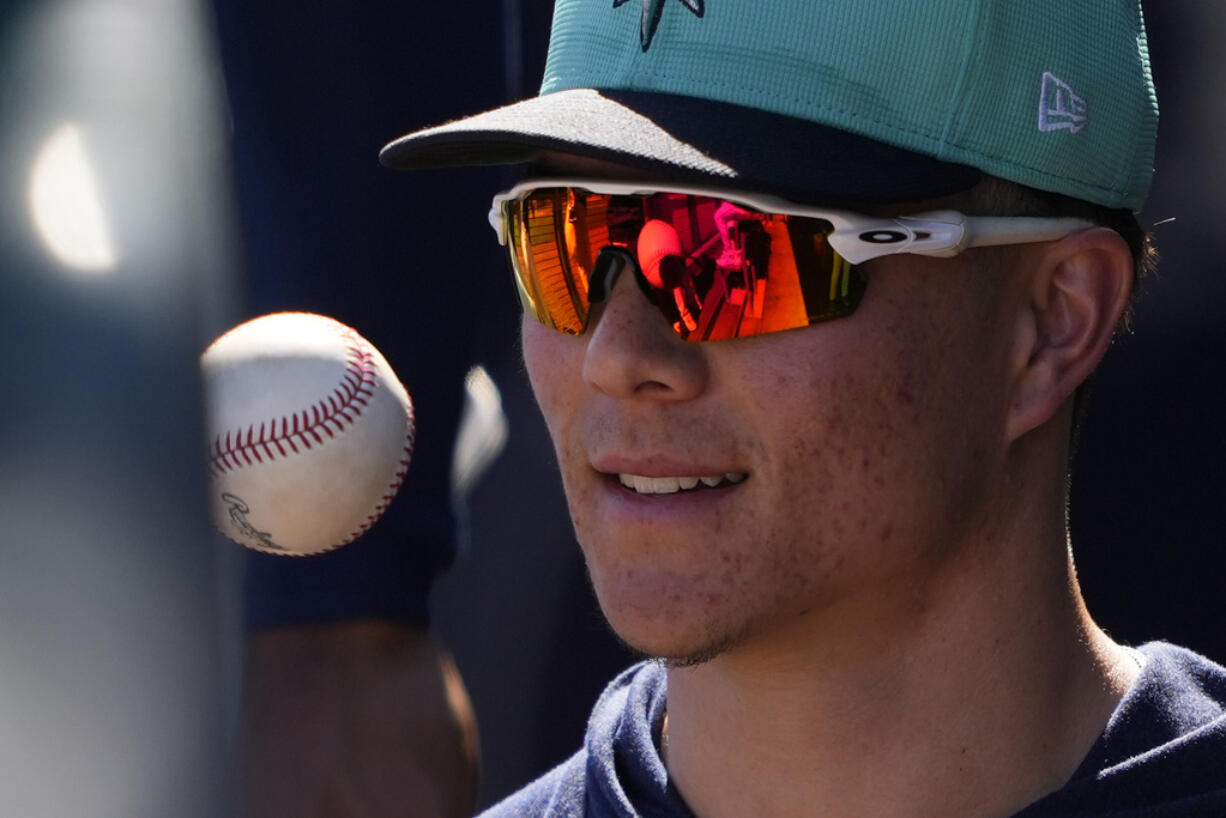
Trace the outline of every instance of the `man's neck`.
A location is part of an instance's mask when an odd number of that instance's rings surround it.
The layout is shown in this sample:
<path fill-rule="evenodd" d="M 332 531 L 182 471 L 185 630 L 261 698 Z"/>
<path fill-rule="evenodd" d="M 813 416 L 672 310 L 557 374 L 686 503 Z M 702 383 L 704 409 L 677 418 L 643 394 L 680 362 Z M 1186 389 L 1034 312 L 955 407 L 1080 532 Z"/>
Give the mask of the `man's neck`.
<path fill-rule="evenodd" d="M 938 593 L 889 607 L 881 598 L 852 601 L 800 617 L 705 664 L 669 669 L 666 765 L 675 784 L 699 818 L 735 816 L 1006 816 L 1062 785 L 1075 770 L 1137 672 L 1135 662 L 1095 626 L 1083 607 L 1069 558 L 1061 547 L 1062 531 L 1035 562 L 1039 548 L 1003 549 L 994 559 L 944 578 Z"/>

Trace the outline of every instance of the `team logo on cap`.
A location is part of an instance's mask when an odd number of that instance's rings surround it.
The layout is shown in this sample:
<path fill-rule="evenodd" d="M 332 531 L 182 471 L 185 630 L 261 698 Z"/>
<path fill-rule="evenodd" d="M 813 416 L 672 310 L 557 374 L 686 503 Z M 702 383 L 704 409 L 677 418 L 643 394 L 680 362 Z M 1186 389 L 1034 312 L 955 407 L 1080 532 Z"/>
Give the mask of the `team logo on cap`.
<path fill-rule="evenodd" d="M 1068 84 L 1048 71 L 1042 76 L 1042 84 L 1038 126 L 1040 132 L 1067 130 L 1075 134 L 1082 130 L 1088 122 L 1087 105 L 1084 99 L 1076 94 Z"/>
<path fill-rule="evenodd" d="M 646 52 L 650 46 L 658 26 L 665 5 L 668 0 L 641 0 L 642 6 L 640 29 L 640 39 L 642 51 Z M 705 9 L 705 0 L 679 0 L 682 4 L 698 17 L 703 17 Z M 612 8 L 618 8 L 630 0 L 614 0 Z"/>

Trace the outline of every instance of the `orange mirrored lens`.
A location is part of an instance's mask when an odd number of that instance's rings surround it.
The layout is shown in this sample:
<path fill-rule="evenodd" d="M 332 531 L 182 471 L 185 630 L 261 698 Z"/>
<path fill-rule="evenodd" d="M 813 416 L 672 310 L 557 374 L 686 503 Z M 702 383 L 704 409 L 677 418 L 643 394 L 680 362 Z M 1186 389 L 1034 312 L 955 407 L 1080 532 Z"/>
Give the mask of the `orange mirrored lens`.
<path fill-rule="evenodd" d="M 723 340 L 797 328 L 851 314 L 856 308 L 867 284 L 862 271 L 843 260 L 825 241 L 833 227 L 822 219 L 763 213 L 719 198 L 666 192 L 628 196 L 597 194 L 574 188 L 546 188 L 504 205 L 510 252 L 523 307 L 543 324 L 574 335 L 585 331 L 590 310 L 588 295 L 590 276 L 603 247 L 626 248 L 638 262 L 639 284 L 680 337 L 690 340 Z"/>

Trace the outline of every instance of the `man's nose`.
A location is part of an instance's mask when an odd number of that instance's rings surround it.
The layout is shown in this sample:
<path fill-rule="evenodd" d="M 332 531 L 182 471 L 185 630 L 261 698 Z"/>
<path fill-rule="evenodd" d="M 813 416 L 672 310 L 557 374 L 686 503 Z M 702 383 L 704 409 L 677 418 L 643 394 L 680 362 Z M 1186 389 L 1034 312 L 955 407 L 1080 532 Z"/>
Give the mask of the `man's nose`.
<path fill-rule="evenodd" d="M 647 398 L 659 400 L 689 400 L 700 395 L 707 385 L 708 365 L 702 345 L 681 340 L 670 326 L 666 317 L 649 298 L 645 289 L 637 280 L 641 275 L 630 253 L 620 248 L 606 248 L 595 263 L 589 286 L 589 296 L 594 304 L 583 368 L 584 381 L 595 390 L 616 398 Z"/>

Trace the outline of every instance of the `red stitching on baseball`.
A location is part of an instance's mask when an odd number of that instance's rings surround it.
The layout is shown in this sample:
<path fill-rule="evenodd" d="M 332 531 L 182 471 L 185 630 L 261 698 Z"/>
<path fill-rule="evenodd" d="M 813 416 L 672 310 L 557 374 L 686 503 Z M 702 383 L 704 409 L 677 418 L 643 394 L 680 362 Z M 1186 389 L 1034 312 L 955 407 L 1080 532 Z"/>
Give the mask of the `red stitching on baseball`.
<path fill-rule="evenodd" d="M 376 370 L 372 351 L 366 348 L 360 337 L 349 328 L 337 326 L 338 330 L 346 343 L 348 352 L 346 368 L 338 388 L 326 399 L 331 408 L 323 401 L 288 417 L 275 418 L 261 423 L 259 440 L 254 439 L 254 423 L 247 429 L 247 438 L 244 443 L 242 430 L 228 430 L 223 434 L 219 433 L 210 447 L 209 459 L 211 471 L 216 475 L 231 471 L 256 461 L 261 463 L 260 448 L 269 460 L 287 456 L 286 448 L 297 454 L 299 442 L 309 451 L 312 437 L 321 446 L 325 441 L 318 430 L 322 429 L 330 438 L 334 436 L 332 425 L 338 433 L 360 416 L 375 388 Z M 410 430 L 405 452 L 411 454 L 412 441 Z"/>
<path fill-rule="evenodd" d="M 381 502 L 377 504 L 365 522 L 361 524 L 342 541 L 333 546 L 337 547 L 347 544 L 363 534 L 375 521 L 379 519 L 397 493 L 405 478 L 412 456 L 414 445 L 415 421 L 411 403 L 406 409 L 407 422 L 403 450 L 404 457 L 400 461 L 401 468 L 396 471 Z"/>

